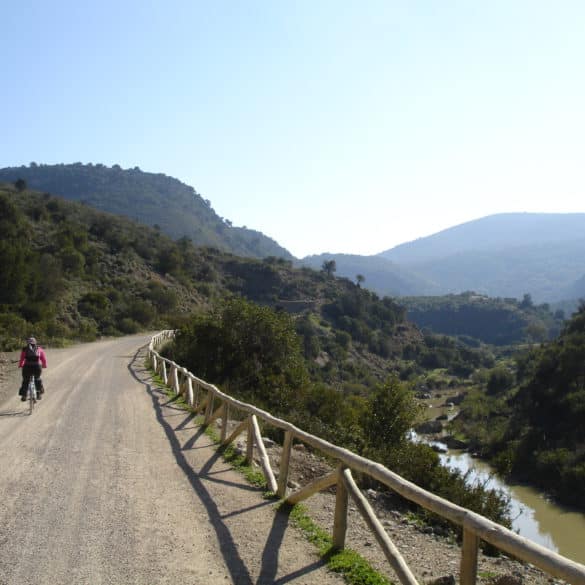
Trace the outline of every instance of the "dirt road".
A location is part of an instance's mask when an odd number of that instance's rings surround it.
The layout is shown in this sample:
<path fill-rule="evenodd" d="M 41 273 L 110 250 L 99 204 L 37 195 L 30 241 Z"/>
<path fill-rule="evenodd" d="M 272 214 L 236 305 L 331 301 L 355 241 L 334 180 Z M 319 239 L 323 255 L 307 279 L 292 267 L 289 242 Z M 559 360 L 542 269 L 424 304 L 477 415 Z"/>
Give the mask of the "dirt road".
<path fill-rule="evenodd" d="M 341 579 L 322 566 L 313 549 L 261 495 L 217 457 L 209 439 L 200 432 L 186 413 L 178 409 L 152 385 L 144 366 L 146 336 L 137 336 L 48 351 L 49 367 L 43 377 L 48 392 L 31 417 L 11 386 L 7 399 L 0 403 L 0 585 L 122 585 L 195 584 L 342 583 Z"/>

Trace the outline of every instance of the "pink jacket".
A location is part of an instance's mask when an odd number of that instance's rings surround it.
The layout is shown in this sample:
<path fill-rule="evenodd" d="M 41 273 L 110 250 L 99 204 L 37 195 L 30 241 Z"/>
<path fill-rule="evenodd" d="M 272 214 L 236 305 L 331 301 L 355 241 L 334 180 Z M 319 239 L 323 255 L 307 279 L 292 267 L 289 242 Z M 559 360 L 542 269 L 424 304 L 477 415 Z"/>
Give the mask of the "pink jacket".
<path fill-rule="evenodd" d="M 39 359 L 43 368 L 47 367 L 46 355 L 42 347 L 39 346 L 37 347 L 38 351 Z M 25 364 L 26 360 L 26 347 L 21 352 L 18 368 L 22 368 Z"/>

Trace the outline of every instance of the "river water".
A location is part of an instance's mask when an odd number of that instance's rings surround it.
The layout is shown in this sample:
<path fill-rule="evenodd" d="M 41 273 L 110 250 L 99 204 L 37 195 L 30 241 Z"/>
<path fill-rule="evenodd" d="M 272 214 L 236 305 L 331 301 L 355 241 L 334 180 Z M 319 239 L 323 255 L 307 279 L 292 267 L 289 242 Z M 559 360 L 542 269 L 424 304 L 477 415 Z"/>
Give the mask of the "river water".
<path fill-rule="evenodd" d="M 473 458 L 467 453 L 451 453 L 439 455 L 444 465 L 458 469 L 464 473 L 471 469 L 470 481 L 486 482 L 487 487 L 501 490 L 510 497 L 512 528 L 521 535 L 575 561 L 585 564 L 585 514 L 563 507 L 548 500 L 543 494 L 532 488 L 520 485 L 509 485 L 497 477 L 490 466 L 483 462 Z"/>

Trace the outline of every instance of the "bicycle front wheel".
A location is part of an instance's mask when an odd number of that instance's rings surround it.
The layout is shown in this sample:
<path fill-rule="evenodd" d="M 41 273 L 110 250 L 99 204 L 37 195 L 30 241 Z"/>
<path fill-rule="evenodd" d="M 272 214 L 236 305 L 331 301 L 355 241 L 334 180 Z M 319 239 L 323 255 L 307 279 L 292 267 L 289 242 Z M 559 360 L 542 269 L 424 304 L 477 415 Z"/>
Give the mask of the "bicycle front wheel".
<path fill-rule="evenodd" d="M 34 379 L 30 379 L 32 380 L 29 383 L 28 391 L 29 399 L 29 415 L 33 415 L 32 414 L 36 400 L 36 389 Z"/>

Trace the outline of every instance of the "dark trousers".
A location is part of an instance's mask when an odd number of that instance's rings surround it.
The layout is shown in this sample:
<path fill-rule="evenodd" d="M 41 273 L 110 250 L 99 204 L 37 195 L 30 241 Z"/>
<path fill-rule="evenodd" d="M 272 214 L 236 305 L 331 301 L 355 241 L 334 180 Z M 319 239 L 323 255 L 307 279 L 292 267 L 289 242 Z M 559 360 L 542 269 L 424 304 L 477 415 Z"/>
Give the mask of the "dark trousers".
<path fill-rule="evenodd" d="M 43 384 L 41 378 L 41 374 L 42 370 L 41 365 L 24 365 L 22 369 L 22 384 L 18 394 L 25 397 L 27 393 L 28 383 L 31 376 L 34 376 L 36 389 L 38 393 L 43 393 L 44 389 Z"/>

